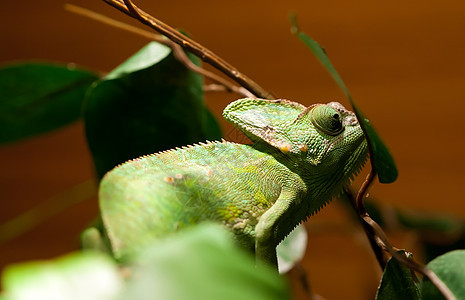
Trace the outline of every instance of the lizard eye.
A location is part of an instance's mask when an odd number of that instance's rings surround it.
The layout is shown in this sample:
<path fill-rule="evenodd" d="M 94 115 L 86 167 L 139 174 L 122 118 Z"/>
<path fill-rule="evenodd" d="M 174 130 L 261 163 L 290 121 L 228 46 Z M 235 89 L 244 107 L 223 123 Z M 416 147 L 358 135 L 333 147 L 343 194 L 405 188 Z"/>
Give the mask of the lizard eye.
<path fill-rule="evenodd" d="M 344 128 L 342 124 L 342 118 L 339 112 L 335 109 L 329 106 L 325 105 L 319 105 L 314 107 L 311 111 L 311 120 L 314 126 L 321 131 L 325 133 L 333 136 L 338 134 L 342 132 Z"/>

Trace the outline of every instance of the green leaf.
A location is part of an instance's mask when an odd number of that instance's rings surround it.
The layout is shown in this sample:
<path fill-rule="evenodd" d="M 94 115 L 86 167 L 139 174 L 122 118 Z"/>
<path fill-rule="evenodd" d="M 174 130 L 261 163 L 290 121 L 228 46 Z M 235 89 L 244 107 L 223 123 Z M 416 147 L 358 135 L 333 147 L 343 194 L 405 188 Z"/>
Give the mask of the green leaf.
<path fill-rule="evenodd" d="M 289 271 L 298 263 L 302 260 L 305 254 L 307 247 L 307 243 L 308 237 L 307 232 L 304 226 L 300 223 L 277 247 L 277 253 L 279 272 L 281 274 L 287 273 Z"/>
<path fill-rule="evenodd" d="M 23 63 L 4 66 L 0 69 L 0 129 L 0 143 L 10 142 L 56 129 L 78 119 L 81 115 L 82 103 L 87 89 L 94 81 L 98 79 L 97 75 L 89 71 L 77 68 L 71 64 L 66 66 L 41 63 Z"/>
<path fill-rule="evenodd" d="M 438 257 L 427 264 L 427 267 L 435 273 L 439 279 L 441 279 L 455 296 L 457 300 L 465 299 L 465 250 L 455 250 Z M 442 295 L 432 283 L 428 279 L 424 279 L 422 283 L 422 295 L 424 300 L 435 299 L 445 299 Z"/>
<path fill-rule="evenodd" d="M 255 262 L 251 255 L 236 247 L 230 232 L 216 224 L 203 224 L 185 230 L 148 248 L 146 252 L 140 256 L 132 266 L 131 276 L 125 293 L 121 299 L 145 299 L 188 300 L 219 299 L 226 300 L 249 299 L 290 299 L 286 284 L 276 271 L 264 266 L 255 266 Z"/>
<path fill-rule="evenodd" d="M 381 139 L 374 128 L 371 123 L 365 116 L 362 111 L 358 108 L 352 100 L 350 100 L 355 113 L 358 119 L 362 121 L 360 123 L 368 142 L 370 146 L 372 155 L 371 160 L 378 175 L 379 181 L 382 183 L 392 183 L 397 179 L 398 175 L 398 171 L 393 158 L 384 142 Z"/>
<path fill-rule="evenodd" d="M 140 156 L 179 146 L 190 144 L 208 139 L 220 139 L 221 133 L 218 124 L 203 103 L 203 81 L 200 75 L 186 69 L 184 65 L 174 58 L 169 47 L 153 42 L 147 45 L 137 53 L 93 86 L 88 94 L 85 112 L 86 134 L 99 177 L 101 177 L 115 166 L 125 161 Z M 191 60 L 198 63 L 198 59 L 190 55 Z"/>
<path fill-rule="evenodd" d="M 304 33 L 299 30 L 295 15 L 291 16 L 292 30 L 298 37 L 313 53 L 326 69 L 349 100 L 364 132 L 369 146 L 372 164 L 378 174 L 379 181 L 382 183 L 392 183 L 398 178 L 398 172 L 395 163 L 387 147 L 381 139 L 368 119 L 364 115 L 362 111 L 356 106 L 350 94 L 348 89 L 339 74 L 334 67 L 324 49 L 315 41 Z"/>
<path fill-rule="evenodd" d="M 97 300 L 104 299 L 113 299 L 119 292 L 123 282 L 119 276 L 117 267 L 109 257 L 100 254 L 89 252 L 72 254 L 52 261 L 44 262 L 32 262 L 24 263 L 7 267 L 2 276 L 2 285 L 7 299 L 12 300 L 49 299 L 50 300 L 68 300 L 93 299 Z"/>
<path fill-rule="evenodd" d="M 388 262 L 384 270 L 382 279 L 376 295 L 376 300 L 389 300 L 393 299 L 400 300 L 410 300 L 421 299 L 420 291 L 412 276 L 413 273 L 407 268 L 392 257 Z M 405 255 L 405 251 L 398 251 L 403 255 Z"/>

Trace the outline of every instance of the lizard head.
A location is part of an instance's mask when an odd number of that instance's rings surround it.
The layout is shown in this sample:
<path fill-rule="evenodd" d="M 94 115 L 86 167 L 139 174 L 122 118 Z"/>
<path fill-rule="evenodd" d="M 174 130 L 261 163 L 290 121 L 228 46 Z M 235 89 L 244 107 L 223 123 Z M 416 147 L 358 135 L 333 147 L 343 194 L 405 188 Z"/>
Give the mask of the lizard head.
<path fill-rule="evenodd" d="M 267 145 L 278 149 L 283 153 L 290 165 L 296 168 L 313 169 L 318 172 L 309 171 L 308 174 L 316 174 L 321 178 L 341 183 L 355 174 L 366 159 L 367 145 L 363 132 L 354 113 L 346 109 L 340 104 L 336 102 L 325 104 L 317 104 L 306 107 L 298 103 L 286 100 L 268 100 L 247 98 L 234 101 L 225 108 L 223 115 L 227 121 L 231 122 L 249 137 L 253 142 Z"/>

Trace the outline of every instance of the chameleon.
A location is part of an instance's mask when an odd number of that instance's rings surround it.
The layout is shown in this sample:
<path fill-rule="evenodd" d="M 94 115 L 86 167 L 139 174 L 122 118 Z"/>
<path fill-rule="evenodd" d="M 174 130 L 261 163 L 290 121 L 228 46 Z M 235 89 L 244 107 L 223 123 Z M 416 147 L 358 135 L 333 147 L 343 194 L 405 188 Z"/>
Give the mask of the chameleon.
<path fill-rule="evenodd" d="M 244 133 L 253 142 L 249 144 L 233 143 L 225 140 L 195 144 L 140 157 L 117 166 L 103 177 L 99 189 L 99 203 L 105 228 L 115 258 L 122 258 L 140 250 L 154 241 L 193 225 L 203 222 L 215 222 L 223 224 L 232 232 L 238 244 L 254 253 L 258 261 L 277 265 L 276 246 L 300 223 L 316 213 L 341 192 L 344 185 L 348 184 L 361 169 L 367 158 L 367 143 L 355 114 L 336 102 L 307 106 L 288 100 L 270 100 L 247 98 L 231 102 L 223 111 L 223 117 Z"/>

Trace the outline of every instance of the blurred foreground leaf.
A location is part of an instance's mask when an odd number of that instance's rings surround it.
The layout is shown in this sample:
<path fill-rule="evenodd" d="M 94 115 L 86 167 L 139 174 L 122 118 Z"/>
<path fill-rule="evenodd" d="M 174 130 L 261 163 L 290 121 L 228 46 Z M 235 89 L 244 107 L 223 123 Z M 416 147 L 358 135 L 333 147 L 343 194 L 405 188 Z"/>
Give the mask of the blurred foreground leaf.
<path fill-rule="evenodd" d="M 87 89 L 94 81 L 98 79 L 97 75 L 89 71 L 77 68 L 72 63 L 67 66 L 43 63 L 21 63 L 3 66 L 0 70 L 0 143 L 10 142 L 56 129 L 78 119 L 81 115 L 83 99 Z"/>
<path fill-rule="evenodd" d="M 89 300 L 95 299 L 96 300 L 115 299 L 119 292 L 122 284 L 116 265 L 109 257 L 91 252 L 85 252 L 72 254 L 49 262 L 32 262 L 24 263 L 7 267 L 2 276 L 2 284 L 6 298 L 10 300 L 27 300 L 36 299 L 59 300 L 80 300 L 84 299 Z"/>
<path fill-rule="evenodd" d="M 381 139 L 369 121 L 355 104 L 350 94 L 348 89 L 340 76 L 332 64 L 324 49 L 315 41 L 304 33 L 300 32 L 295 15 L 291 16 L 292 30 L 298 37 L 314 54 L 330 74 L 349 100 L 364 132 L 372 153 L 370 153 L 373 166 L 378 174 L 379 181 L 382 183 L 392 183 L 398 178 L 398 172 L 395 163 L 387 147 Z"/>
<path fill-rule="evenodd" d="M 267 300 L 290 299 L 285 283 L 275 270 L 262 266 L 255 267 L 255 260 L 251 255 L 238 248 L 233 241 L 232 234 L 221 226 L 213 224 L 203 224 L 185 230 L 148 248 L 137 260 L 132 266 L 132 275 L 124 295 L 121 299 L 132 299 L 201 300 L 219 299 L 226 300 L 249 299 L 253 300 L 260 299 Z"/>
<path fill-rule="evenodd" d="M 389 300 L 393 299 L 400 300 L 410 300 L 421 299 L 420 291 L 412 276 L 413 273 L 407 268 L 395 259 L 391 257 L 384 270 L 382 279 L 376 295 L 376 300 Z M 401 255 L 405 255 L 405 251 L 400 251 Z"/>
<path fill-rule="evenodd" d="M 24 263 L 7 267 L 2 277 L 3 297 L 10 300 L 21 300 L 40 299 L 55 300 L 94 299 L 98 300 L 123 299 L 206 300 L 221 299 L 225 300 L 250 299 L 277 300 L 290 299 L 287 283 L 269 266 L 255 266 L 255 259 L 235 244 L 232 234 L 221 226 L 214 224 L 202 224 L 188 229 L 152 244 L 136 255 L 123 268 L 123 273 L 108 256 L 92 251 L 77 253 L 47 262 L 36 262 Z M 123 283 L 122 274 L 126 274 L 129 279 Z"/>
<path fill-rule="evenodd" d="M 465 299 L 465 250 L 454 250 L 456 251 L 449 252 L 432 260 L 427 266 L 430 269 L 443 281 L 458 300 Z M 445 299 L 442 295 L 432 283 L 428 279 L 424 279 L 422 283 L 422 294 L 424 300 L 435 299 Z"/>
<path fill-rule="evenodd" d="M 171 54 L 171 50 L 167 47 L 157 43 L 151 42 L 93 86 L 88 94 L 85 112 L 86 132 L 88 141 L 94 160 L 99 177 L 120 163 L 140 156 L 179 146 L 190 144 L 208 139 L 219 139 L 221 134 L 218 124 L 203 103 L 203 81 L 201 76 L 189 70 Z M 194 62 L 198 63 L 198 59 L 188 55 Z"/>

